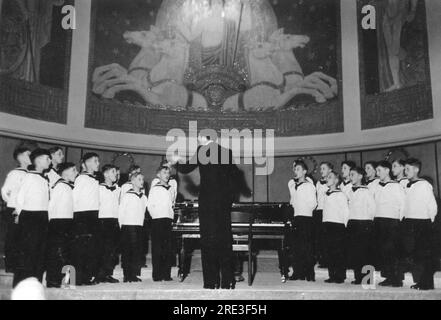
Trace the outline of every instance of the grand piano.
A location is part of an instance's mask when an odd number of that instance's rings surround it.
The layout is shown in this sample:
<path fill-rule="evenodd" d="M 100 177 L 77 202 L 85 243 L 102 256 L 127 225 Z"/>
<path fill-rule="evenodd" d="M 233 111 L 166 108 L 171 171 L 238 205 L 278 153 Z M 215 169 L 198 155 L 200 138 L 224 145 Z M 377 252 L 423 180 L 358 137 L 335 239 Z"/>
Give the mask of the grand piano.
<path fill-rule="evenodd" d="M 278 243 L 274 249 L 278 251 L 279 261 L 279 267 L 282 279 L 282 283 L 286 281 L 287 271 L 287 249 L 285 246 L 285 235 L 290 229 L 290 222 L 293 215 L 292 207 L 287 203 L 234 203 L 232 206 L 231 218 L 232 222 L 233 244 L 233 251 L 240 252 L 247 252 L 249 265 L 248 280 L 248 284 L 251 285 L 254 276 L 253 265 L 255 254 L 258 248 L 257 244 L 261 239 Z M 198 217 L 198 202 L 184 202 L 176 204 L 175 209 L 175 221 L 173 227 L 173 232 L 177 239 L 178 253 L 178 265 L 179 269 L 178 274 L 180 281 L 184 281 L 190 270 L 191 253 L 195 241 L 197 242 L 200 237 L 200 233 Z M 189 242 L 193 242 L 190 246 Z"/>

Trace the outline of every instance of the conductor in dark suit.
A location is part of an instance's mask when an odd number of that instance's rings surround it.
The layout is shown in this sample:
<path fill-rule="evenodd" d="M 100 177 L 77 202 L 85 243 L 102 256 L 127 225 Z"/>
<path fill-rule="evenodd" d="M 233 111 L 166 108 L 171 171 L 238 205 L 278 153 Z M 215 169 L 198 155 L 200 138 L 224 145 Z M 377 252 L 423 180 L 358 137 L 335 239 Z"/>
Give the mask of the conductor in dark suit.
<path fill-rule="evenodd" d="M 200 233 L 204 289 L 216 289 L 220 287 L 223 289 L 234 289 L 234 279 L 232 243 L 231 214 L 231 209 L 234 193 L 233 194 L 234 186 L 233 180 L 235 167 L 231 150 L 224 148 L 212 140 L 208 137 L 199 137 L 200 146 L 198 147 L 197 152 L 189 161 L 183 164 L 178 164 L 177 170 L 182 173 L 189 173 L 198 167 L 200 174 L 199 211 Z"/>

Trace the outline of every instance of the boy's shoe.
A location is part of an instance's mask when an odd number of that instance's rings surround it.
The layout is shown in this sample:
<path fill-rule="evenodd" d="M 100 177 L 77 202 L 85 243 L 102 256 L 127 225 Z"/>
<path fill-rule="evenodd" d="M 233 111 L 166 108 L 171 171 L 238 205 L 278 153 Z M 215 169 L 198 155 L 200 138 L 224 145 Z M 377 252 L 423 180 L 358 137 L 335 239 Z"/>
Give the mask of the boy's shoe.
<path fill-rule="evenodd" d="M 335 282 L 333 283 L 338 284 L 342 284 L 346 281 L 342 279 L 338 279 L 333 281 Z"/>
<path fill-rule="evenodd" d="M 328 283 L 335 283 L 335 280 L 331 278 L 327 279 L 323 282 Z"/>
<path fill-rule="evenodd" d="M 424 286 L 419 284 L 415 284 L 411 286 L 411 289 L 418 290 L 423 290 L 421 291 L 430 290 L 434 290 L 434 286 L 433 285 L 431 286 Z"/>
<path fill-rule="evenodd" d="M 107 276 L 105 277 L 99 278 L 96 280 L 100 283 L 109 283 L 114 284 L 119 283 L 119 280 L 116 279 L 111 276 Z"/>
<path fill-rule="evenodd" d="M 169 277 L 164 279 L 163 280 L 163 281 L 168 282 L 173 281 L 173 278 Z"/>

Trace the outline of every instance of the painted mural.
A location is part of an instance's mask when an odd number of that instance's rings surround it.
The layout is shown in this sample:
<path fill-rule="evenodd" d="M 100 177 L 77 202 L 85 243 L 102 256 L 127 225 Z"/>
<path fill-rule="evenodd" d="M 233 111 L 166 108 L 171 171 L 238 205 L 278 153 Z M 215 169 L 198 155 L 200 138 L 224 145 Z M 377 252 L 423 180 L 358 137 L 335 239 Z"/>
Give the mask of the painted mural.
<path fill-rule="evenodd" d="M 183 127 L 188 127 L 188 120 L 202 121 L 209 127 L 215 124 L 214 129 L 246 126 L 251 129 L 257 127 L 275 129 L 279 135 L 298 135 L 342 131 L 342 125 L 339 8 L 338 1 L 263 0 L 94 0 L 92 55 L 90 70 L 90 92 L 86 125 L 102 129 L 113 125 L 109 119 L 122 119 L 115 114 L 123 112 L 123 119 L 135 114 L 132 125 L 116 124 L 120 131 L 151 133 L 163 133 L 164 123 L 177 113 Z M 174 121 L 175 127 L 181 123 Z"/>
<path fill-rule="evenodd" d="M 361 68 L 362 106 L 362 121 L 364 129 L 386 126 L 433 118 L 428 52 L 427 47 L 426 12 L 424 0 L 359 0 L 359 7 L 369 4 L 374 6 L 376 10 L 376 30 L 360 30 L 362 64 Z"/>
<path fill-rule="evenodd" d="M 62 28 L 62 4 L 73 4 L 73 1 L 53 0 L 0 0 L 0 111 L 43 120 L 65 123 L 66 119 L 68 82 L 71 35 L 71 31 Z"/>

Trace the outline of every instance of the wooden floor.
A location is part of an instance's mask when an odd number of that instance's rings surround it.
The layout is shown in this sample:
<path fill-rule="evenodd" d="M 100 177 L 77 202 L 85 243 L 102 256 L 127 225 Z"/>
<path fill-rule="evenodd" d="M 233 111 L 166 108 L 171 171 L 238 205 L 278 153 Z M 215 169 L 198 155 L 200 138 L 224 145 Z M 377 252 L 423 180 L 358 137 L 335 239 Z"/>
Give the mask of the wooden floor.
<path fill-rule="evenodd" d="M 169 300 L 209 300 L 213 299 L 226 300 L 303 300 L 330 299 L 335 300 L 386 299 L 390 300 L 401 299 L 409 300 L 422 299 L 441 300 L 441 273 L 436 274 L 436 290 L 424 292 L 416 291 L 409 288 L 412 283 L 411 277 L 407 273 L 404 287 L 399 289 L 378 287 L 373 290 L 366 290 L 359 286 L 351 285 L 352 272 L 348 272 L 348 278 L 345 284 L 339 285 L 323 283 L 327 276 L 327 270 L 317 269 L 316 282 L 312 283 L 303 281 L 290 281 L 284 284 L 281 283 L 279 274 L 275 272 L 257 272 L 252 288 L 248 286 L 246 282 L 239 283 L 235 290 L 202 290 L 202 273 L 194 270 L 183 283 L 176 281 L 164 283 L 154 283 L 151 279 L 151 268 L 145 268 L 142 272 L 143 283 L 131 284 L 102 284 L 91 287 L 78 287 L 74 289 L 46 289 L 47 299 L 54 300 Z M 9 299 L 12 279 L 12 275 L 0 272 L 0 299 Z M 123 274 L 118 268 L 115 272 L 116 278 L 121 279 Z M 173 275 L 176 275 L 176 270 L 173 270 Z M 377 282 L 381 280 L 377 275 Z"/>

